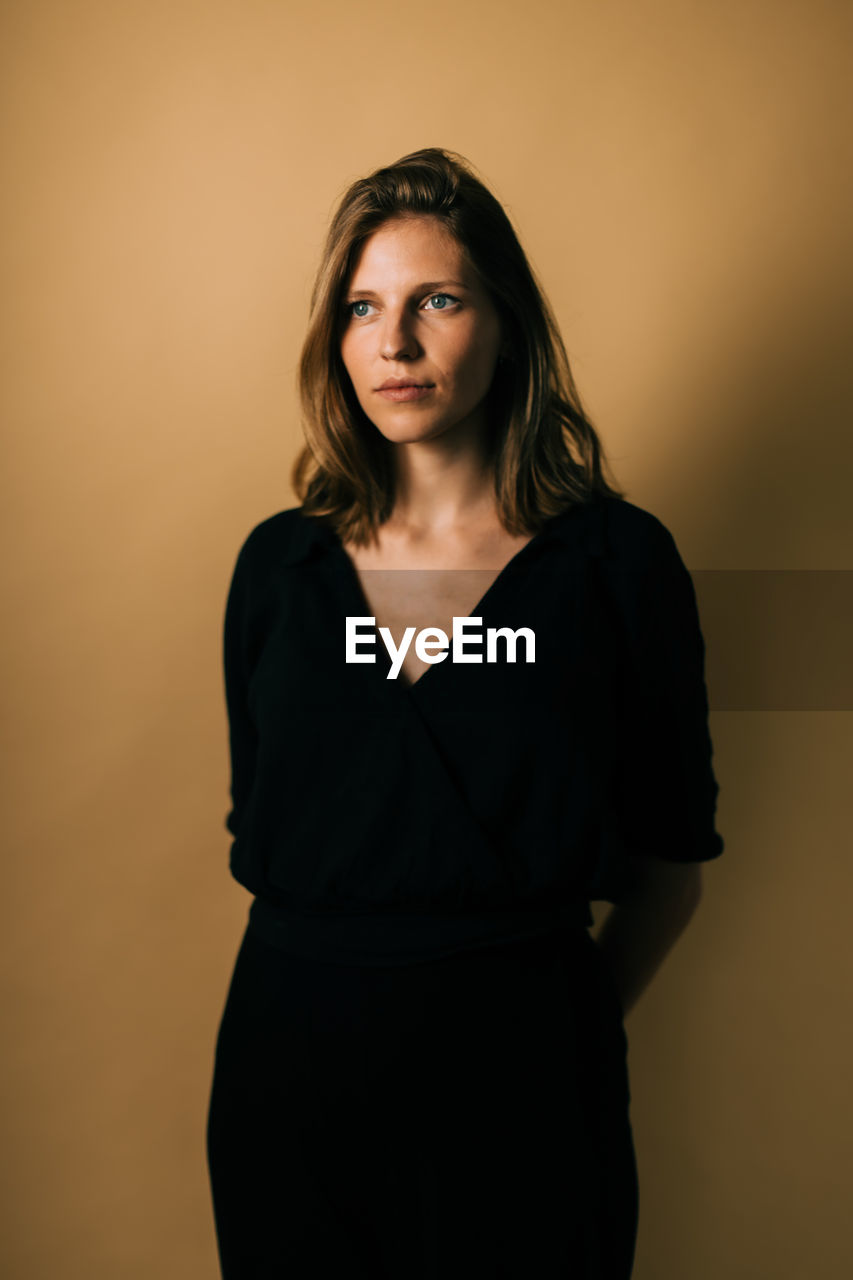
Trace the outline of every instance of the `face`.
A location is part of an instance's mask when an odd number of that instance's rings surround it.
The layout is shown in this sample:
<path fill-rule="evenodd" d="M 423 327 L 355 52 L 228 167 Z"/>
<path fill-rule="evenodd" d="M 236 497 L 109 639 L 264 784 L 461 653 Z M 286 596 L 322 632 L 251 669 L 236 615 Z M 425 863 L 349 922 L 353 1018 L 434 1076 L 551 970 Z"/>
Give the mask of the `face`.
<path fill-rule="evenodd" d="M 448 432 L 483 430 L 483 401 L 490 386 L 501 346 L 501 327 L 497 310 L 459 243 L 436 218 L 421 216 L 392 219 L 381 226 L 363 245 L 344 296 L 345 319 L 341 344 L 342 358 L 362 409 L 384 437 L 395 444 L 434 440 Z M 389 381 L 417 386 L 384 387 Z"/>

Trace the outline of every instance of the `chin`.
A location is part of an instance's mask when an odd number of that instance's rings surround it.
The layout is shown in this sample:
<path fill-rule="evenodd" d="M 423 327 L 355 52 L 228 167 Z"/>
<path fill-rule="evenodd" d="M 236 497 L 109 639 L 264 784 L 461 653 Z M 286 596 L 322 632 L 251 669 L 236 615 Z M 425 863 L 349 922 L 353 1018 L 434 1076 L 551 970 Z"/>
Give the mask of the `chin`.
<path fill-rule="evenodd" d="M 446 433 L 449 428 L 441 424 L 428 425 L 423 423 L 412 422 L 408 423 L 399 422 L 391 424 L 374 424 L 381 435 L 390 443 L 395 444 L 414 443 L 434 439 Z"/>
<path fill-rule="evenodd" d="M 392 444 L 403 444 L 424 443 L 437 440 L 446 435 L 449 429 L 436 429 L 432 431 L 413 429 L 409 431 L 398 431 L 393 434 L 385 434 L 385 439 Z"/>

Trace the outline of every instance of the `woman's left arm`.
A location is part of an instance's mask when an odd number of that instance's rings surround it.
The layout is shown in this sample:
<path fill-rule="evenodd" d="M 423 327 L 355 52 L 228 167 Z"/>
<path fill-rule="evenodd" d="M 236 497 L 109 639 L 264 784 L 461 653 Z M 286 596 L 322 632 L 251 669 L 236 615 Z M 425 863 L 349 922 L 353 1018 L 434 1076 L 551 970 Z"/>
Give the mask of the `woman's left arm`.
<path fill-rule="evenodd" d="M 595 938 L 610 968 L 621 1002 L 624 1016 L 632 1009 L 694 914 L 702 895 L 702 865 L 697 862 L 676 862 L 649 856 L 636 856 L 636 874 L 632 891 L 609 911 Z"/>

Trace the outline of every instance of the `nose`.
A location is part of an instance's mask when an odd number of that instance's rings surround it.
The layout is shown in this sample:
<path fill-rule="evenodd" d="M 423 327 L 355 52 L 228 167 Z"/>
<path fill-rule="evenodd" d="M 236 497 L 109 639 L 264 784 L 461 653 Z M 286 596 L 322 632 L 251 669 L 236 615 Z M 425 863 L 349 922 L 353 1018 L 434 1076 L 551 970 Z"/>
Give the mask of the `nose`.
<path fill-rule="evenodd" d="M 381 354 L 384 359 L 393 360 L 416 357 L 419 351 L 411 319 L 407 317 L 404 311 L 395 311 L 388 309 L 385 314 L 381 336 Z"/>

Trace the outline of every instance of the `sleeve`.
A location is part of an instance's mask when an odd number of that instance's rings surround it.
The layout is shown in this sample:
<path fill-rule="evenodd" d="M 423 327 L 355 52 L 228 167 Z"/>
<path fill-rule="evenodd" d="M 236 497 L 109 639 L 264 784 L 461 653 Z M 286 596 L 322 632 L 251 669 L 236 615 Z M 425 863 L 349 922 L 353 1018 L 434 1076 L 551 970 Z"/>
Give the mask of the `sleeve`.
<path fill-rule="evenodd" d="M 619 844 L 626 855 L 654 856 L 674 862 L 702 862 L 718 857 L 725 845 L 715 826 L 715 811 L 719 788 L 714 773 L 705 672 L 705 649 L 693 583 L 669 531 L 654 517 L 630 566 L 620 577 L 620 614 L 624 622 L 622 704 L 612 788 L 612 817 Z"/>
<path fill-rule="evenodd" d="M 257 753 L 257 731 L 250 712 L 248 700 L 249 665 L 249 631 L 251 534 L 240 549 L 232 576 L 225 609 L 223 640 L 224 681 L 229 733 L 231 782 L 230 786 L 231 808 L 225 819 L 226 829 L 237 838 L 254 781 Z"/>

